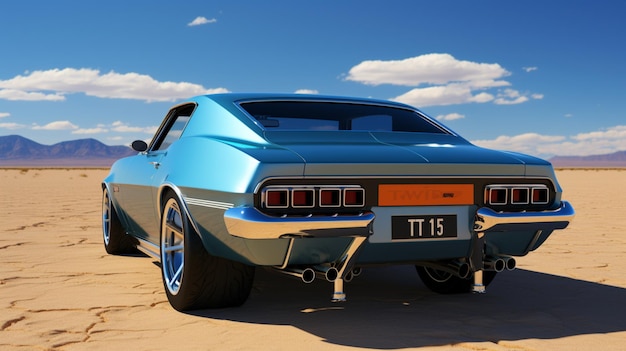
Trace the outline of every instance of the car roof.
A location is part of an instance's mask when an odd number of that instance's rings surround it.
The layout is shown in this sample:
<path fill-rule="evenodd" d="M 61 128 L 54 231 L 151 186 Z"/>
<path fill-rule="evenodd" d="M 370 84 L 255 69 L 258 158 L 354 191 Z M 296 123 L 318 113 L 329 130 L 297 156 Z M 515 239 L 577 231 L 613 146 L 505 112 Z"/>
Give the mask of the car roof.
<path fill-rule="evenodd" d="M 416 108 L 412 106 L 394 101 L 368 98 L 353 97 L 329 95 L 307 94 L 285 93 L 222 93 L 220 94 L 211 94 L 201 96 L 215 101 L 222 105 L 226 104 L 239 103 L 249 101 L 318 101 L 333 102 L 356 103 L 372 104 L 390 106 L 407 109 L 416 110 Z"/>

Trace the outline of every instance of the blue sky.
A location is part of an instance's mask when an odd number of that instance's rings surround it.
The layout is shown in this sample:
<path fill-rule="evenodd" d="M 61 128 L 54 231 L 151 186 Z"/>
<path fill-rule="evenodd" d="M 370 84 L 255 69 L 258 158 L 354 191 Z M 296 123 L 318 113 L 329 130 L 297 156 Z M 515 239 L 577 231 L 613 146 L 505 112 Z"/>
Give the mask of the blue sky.
<path fill-rule="evenodd" d="M 401 101 L 417 107 L 476 144 L 492 148 L 519 151 L 539 156 L 604 154 L 626 149 L 626 1 L 492 1 L 367 1 L 237 1 L 65 1 L 23 0 L 0 2 L 0 135 L 19 134 L 44 144 L 91 137 L 110 145 L 128 144 L 134 139 L 149 139 L 169 108 L 189 96 L 215 92 L 298 92 L 369 97 Z"/>

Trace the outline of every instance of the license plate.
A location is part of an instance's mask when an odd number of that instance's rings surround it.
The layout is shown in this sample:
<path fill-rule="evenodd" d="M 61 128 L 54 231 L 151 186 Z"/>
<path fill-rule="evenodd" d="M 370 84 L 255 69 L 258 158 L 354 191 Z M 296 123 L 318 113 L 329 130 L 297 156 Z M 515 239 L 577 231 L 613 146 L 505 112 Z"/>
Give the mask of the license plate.
<path fill-rule="evenodd" d="M 392 240 L 415 239 L 457 238 L 457 215 L 419 215 L 417 216 L 392 216 Z"/>

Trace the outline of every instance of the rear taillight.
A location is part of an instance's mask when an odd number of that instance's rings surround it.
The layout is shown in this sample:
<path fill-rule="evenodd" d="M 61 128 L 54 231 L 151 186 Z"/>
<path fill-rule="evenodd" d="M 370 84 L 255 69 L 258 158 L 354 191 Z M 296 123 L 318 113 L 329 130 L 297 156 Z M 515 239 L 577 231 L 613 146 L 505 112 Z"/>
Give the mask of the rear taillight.
<path fill-rule="evenodd" d="M 365 206 L 365 189 L 355 185 L 336 186 L 270 186 L 265 188 L 261 194 L 261 207 L 269 209 L 284 209 L 291 208 L 298 209 L 319 207 L 320 208 L 357 208 Z"/>
<path fill-rule="evenodd" d="M 315 199 L 315 193 L 314 189 L 298 189 L 291 191 L 292 199 L 292 206 L 295 208 L 309 208 L 314 207 Z"/>
<path fill-rule="evenodd" d="M 511 203 L 514 204 L 528 204 L 529 202 L 529 188 L 513 188 L 511 192 Z"/>
<path fill-rule="evenodd" d="M 548 187 L 542 184 L 500 184 L 496 185 L 488 185 L 485 189 L 485 204 L 497 206 L 510 205 L 528 205 L 526 204 L 537 205 L 548 204 L 550 199 L 550 193 Z"/>
<path fill-rule="evenodd" d="M 507 203 L 508 193 L 508 189 L 504 188 L 492 187 L 487 190 L 488 195 L 487 198 L 488 199 L 487 203 L 493 205 L 504 205 Z"/>
<path fill-rule="evenodd" d="M 365 190 L 361 188 L 357 188 L 353 189 L 344 189 L 344 206 L 349 207 L 363 207 L 365 200 Z"/>
<path fill-rule="evenodd" d="M 272 189 L 265 192 L 265 206 L 268 208 L 287 208 L 289 204 L 288 200 L 289 198 L 289 189 Z"/>
<path fill-rule="evenodd" d="M 320 207 L 341 207 L 341 189 L 320 189 L 319 193 L 320 203 Z"/>
<path fill-rule="evenodd" d="M 534 204 L 547 204 L 549 201 L 549 190 L 546 188 L 533 188 L 532 191 L 531 202 Z"/>

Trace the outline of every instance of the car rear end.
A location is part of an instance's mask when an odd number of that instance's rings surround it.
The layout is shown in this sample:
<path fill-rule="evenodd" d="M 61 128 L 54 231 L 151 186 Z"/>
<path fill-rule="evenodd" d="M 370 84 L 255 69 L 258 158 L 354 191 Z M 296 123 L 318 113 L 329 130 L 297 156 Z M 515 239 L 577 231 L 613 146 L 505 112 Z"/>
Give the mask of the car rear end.
<path fill-rule="evenodd" d="M 321 272 L 339 267 L 339 280 L 347 278 L 352 267 L 376 264 L 413 264 L 432 267 L 465 279 L 475 272 L 514 269 L 514 256 L 522 256 L 535 249 L 556 229 L 565 228 L 575 213 L 570 205 L 561 200 L 561 191 L 550 163 L 530 156 L 483 149 L 475 146 L 420 113 L 407 107 L 358 101 L 320 101 L 295 99 L 284 104 L 273 100 L 241 103 L 242 108 L 264 128 L 263 136 L 272 144 L 299 155 L 304 164 L 302 176 L 288 177 L 278 174 L 258 180 L 254 193 L 254 203 L 244 207 L 229 209 L 225 214 L 226 227 L 232 235 L 249 239 L 290 239 L 289 245 L 279 269 L 299 274 L 309 269 Z M 366 120 L 370 127 L 362 127 L 361 120 Z M 411 125 L 411 118 L 421 121 Z"/>

